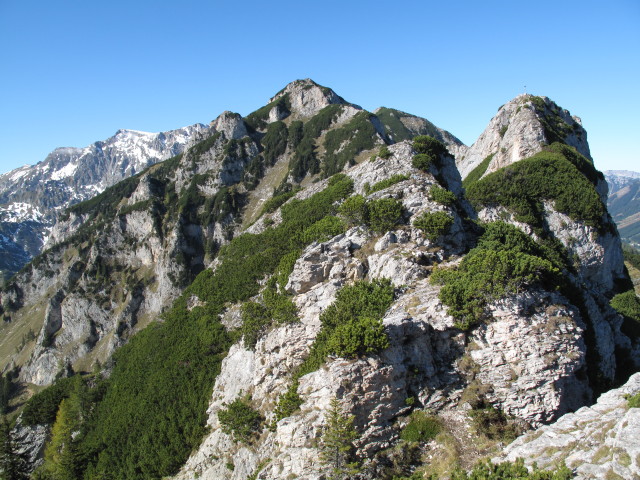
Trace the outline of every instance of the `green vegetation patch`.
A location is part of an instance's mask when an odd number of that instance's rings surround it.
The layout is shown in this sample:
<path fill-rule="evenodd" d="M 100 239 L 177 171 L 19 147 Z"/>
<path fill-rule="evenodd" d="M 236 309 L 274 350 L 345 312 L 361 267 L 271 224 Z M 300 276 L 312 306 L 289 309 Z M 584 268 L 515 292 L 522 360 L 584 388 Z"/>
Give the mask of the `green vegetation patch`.
<path fill-rule="evenodd" d="M 438 185 L 432 185 L 429 191 L 429 198 L 434 201 L 442 205 L 449 206 L 453 206 L 456 202 L 457 198 L 454 193 L 447 189 L 443 188 Z"/>
<path fill-rule="evenodd" d="M 307 173 L 314 174 L 319 173 L 320 169 L 320 164 L 316 152 L 316 141 L 324 131 L 328 130 L 342 111 L 343 106 L 338 104 L 333 104 L 326 107 L 321 110 L 304 124 L 293 122 L 290 128 L 290 142 L 293 148 L 295 148 L 295 153 L 290 162 L 289 167 L 290 172 L 296 180 L 301 180 Z"/>
<path fill-rule="evenodd" d="M 382 107 L 377 111 L 376 115 L 385 128 L 385 132 L 390 139 L 395 143 L 405 140 L 410 140 L 414 137 L 414 133 L 404 125 L 401 120 L 403 117 L 412 118 L 419 118 L 401 111 L 384 107 Z M 424 134 L 436 137 L 439 133 L 438 129 L 430 122 L 424 119 L 425 125 L 420 129 Z"/>
<path fill-rule="evenodd" d="M 491 405 L 482 408 L 474 409 L 469 412 L 473 425 L 478 433 L 484 435 L 488 438 L 494 440 L 498 440 L 508 442 L 512 441 L 521 433 L 514 422 L 511 420 L 500 410 Z"/>
<path fill-rule="evenodd" d="M 363 318 L 358 318 L 348 323 L 336 326 L 334 333 L 329 339 L 327 343 L 327 351 L 330 355 L 334 355 L 345 358 L 356 358 L 360 356 L 375 353 L 389 347 L 389 342 L 381 319 Z"/>
<path fill-rule="evenodd" d="M 189 155 L 193 158 L 199 157 L 210 150 L 215 144 L 218 139 L 220 138 L 221 134 L 220 132 L 216 132 L 216 133 L 192 146 L 188 151 Z"/>
<path fill-rule="evenodd" d="M 375 353 L 388 347 L 388 338 L 382 324 L 382 318 L 394 299 L 394 289 L 389 280 L 384 279 L 371 282 L 362 281 L 343 287 L 338 293 L 334 302 L 320 316 L 322 327 L 311 347 L 309 355 L 293 375 L 292 384 L 286 393 L 279 398 L 276 408 L 276 421 L 294 413 L 302 401 L 297 393 L 298 382 L 301 377 L 318 369 L 324 363 L 327 356 L 332 354 L 349 358 Z"/>
<path fill-rule="evenodd" d="M 467 189 L 473 184 L 479 180 L 485 173 L 489 166 L 489 165 L 495 154 L 494 152 L 483 159 L 483 161 L 474 168 L 465 178 L 462 183 L 464 188 Z"/>
<path fill-rule="evenodd" d="M 486 318 L 485 310 L 488 303 L 508 295 L 518 293 L 530 285 L 538 283 L 548 288 L 559 285 L 562 281 L 560 273 L 561 265 L 557 263 L 556 254 L 547 247 L 537 244 L 533 239 L 514 226 L 501 222 L 488 223 L 476 247 L 467 254 L 457 268 L 445 269 L 436 269 L 431 278 L 431 282 L 442 285 L 439 297 L 444 304 L 448 306 L 448 313 L 455 318 L 457 327 L 466 330 Z"/>
<path fill-rule="evenodd" d="M 291 109 L 289 94 L 286 94 L 279 97 L 272 102 L 264 106 L 247 116 L 244 120 L 249 127 L 254 130 L 264 130 L 267 126 L 267 122 L 270 112 L 273 108 L 278 107 L 283 110 L 287 114 L 289 114 Z"/>
<path fill-rule="evenodd" d="M 379 233 L 384 233 L 392 229 L 402 221 L 403 211 L 402 201 L 390 198 L 383 198 L 381 199 L 373 200 L 367 203 L 368 219 L 368 224 L 373 231 Z"/>
<path fill-rule="evenodd" d="M 640 270 L 640 252 L 629 245 L 625 244 L 622 245 L 624 260 L 632 265 L 636 269 Z"/>
<path fill-rule="evenodd" d="M 263 156 L 266 166 L 273 166 L 279 156 L 285 153 L 289 135 L 286 125 L 281 121 L 270 123 L 267 129 L 267 131 L 261 142 L 264 148 Z"/>
<path fill-rule="evenodd" d="M 640 408 L 640 392 L 639 392 L 634 395 L 631 395 L 626 398 L 628 403 L 629 408 Z"/>
<path fill-rule="evenodd" d="M 632 339 L 636 339 L 640 338 L 640 300 L 633 289 L 616 295 L 611 299 L 610 304 L 614 309 L 624 317 L 624 321 L 621 328 L 623 333 Z"/>
<path fill-rule="evenodd" d="M 59 405 L 62 400 L 70 395 L 73 387 L 74 379 L 70 378 L 61 378 L 51 386 L 34 395 L 27 401 L 22 416 L 22 420 L 25 425 L 32 425 L 52 424 L 55 420 Z"/>
<path fill-rule="evenodd" d="M 526 223 L 541 230 L 543 226 L 543 200 L 553 201 L 556 209 L 577 221 L 581 221 L 592 227 L 602 228 L 602 219 L 606 209 L 593 185 L 577 167 L 562 154 L 552 151 L 543 151 L 529 158 L 517 162 L 490 174 L 467 187 L 467 197 L 477 210 L 486 207 L 502 206 L 514 212 L 516 220 Z"/>
<path fill-rule="evenodd" d="M 271 213 L 275 211 L 287 201 L 294 196 L 295 196 L 299 189 L 295 189 L 290 191 L 281 193 L 272 197 L 264 203 L 261 214 L 262 216 L 266 213 Z"/>
<path fill-rule="evenodd" d="M 368 219 L 368 211 L 367 202 L 364 196 L 357 194 L 349 197 L 341 204 L 338 210 L 338 214 L 343 218 L 346 223 L 351 226 L 362 225 L 366 223 Z"/>
<path fill-rule="evenodd" d="M 523 459 L 518 459 L 514 462 L 506 462 L 495 464 L 488 460 L 478 462 L 470 472 L 459 469 L 452 474 L 452 480 L 501 480 L 508 479 L 531 480 L 568 480 L 574 477 L 572 471 L 564 465 L 552 470 L 542 470 L 534 466 L 530 471 L 524 464 Z"/>
<path fill-rule="evenodd" d="M 412 414 L 408 424 L 401 430 L 400 438 L 406 441 L 413 442 L 427 442 L 435 438 L 442 429 L 442 424 L 438 418 L 423 411 L 416 410 Z"/>
<path fill-rule="evenodd" d="M 238 398 L 217 413 L 223 432 L 232 435 L 236 441 L 240 441 L 244 443 L 249 443 L 251 439 L 256 437 L 260 430 L 264 419 L 260 413 L 249 405 L 249 397 L 245 398 Z"/>
<path fill-rule="evenodd" d="M 573 126 L 569 125 L 560 115 L 561 109 L 554 102 L 546 103 L 542 97 L 532 96 L 531 100 L 538 118 L 543 126 L 546 138 L 549 143 L 558 142 L 563 142 L 571 133 L 580 134 L 580 129 L 577 123 Z"/>
<path fill-rule="evenodd" d="M 326 177 L 342 171 L 346 164 L 353 165 L 356 157 L 361 151 L 372 149 L 375 145 L 377 137 L 377 132 L 371 120 L 374 115 L 367 112 L 359 112 L 350 120 L 345 124 L 327 133 L 324 142 L 324 146 L 326 151 L 323 162 L 322 169 L 323 175 Z"/>
<path fill-rule="evenodd" d="M 435 241 L 442 235 L 448 233 L 454 221 L 453 217 L 449 214 L 445 212 L 425 212 L 418 217 L 414 222 L 414 226 L 420 229 L 430 241 Z"/>
<path fill-rule="evenodd" d="M 368 195 L 375 192 L 382 190 L 396 184 L 409 179 L 410 178 L 408 175 L 400 174 L 396 174 L 375 184 L 369 187 L 367 183 L 365 186 L 365 193 Z"/>

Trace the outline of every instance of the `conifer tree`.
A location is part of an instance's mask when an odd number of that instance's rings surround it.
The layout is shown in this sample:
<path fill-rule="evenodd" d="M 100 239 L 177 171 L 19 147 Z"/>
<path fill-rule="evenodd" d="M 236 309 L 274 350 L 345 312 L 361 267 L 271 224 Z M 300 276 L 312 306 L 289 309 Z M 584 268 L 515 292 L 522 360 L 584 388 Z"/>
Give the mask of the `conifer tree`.
<path fill-rule="evenodd" d="M 328 471 L 328 478 L 331 480 L 344 480 L 359 472 L 359 464 L 355 458 L 355 448 L 352 442 L 359 437 L 353 425 L 354 419 L 353 415 L 346 415 L 343 411 L 336 397 L 331 400 L 331 405 L 326 417 L 324 429 L 321 441 L 321 458 Z"/>
<path fill-rule="evenodd" d="M 0 480 L 25 480 L 29 478 L 29 465 L 26 454 L 18 451 L 18 447 L 16 443 L 9 424 L 5 416 L 1 418 L 0 425 Z"/>
<path fill-rule="evenodd" d="M 77 443 L 74 441 L 73 434 L 78 428 L 78 419 L 79 415 L 78 400 L 76 394 L 70 397 L 62 400 L 59 407 L 55 422 L 52 427 L 51 434 L 51 439 L 45 450 L 45 470 L 51 474 L 56 480 L 75 480 L 79 474 L 79 453 Z"/>

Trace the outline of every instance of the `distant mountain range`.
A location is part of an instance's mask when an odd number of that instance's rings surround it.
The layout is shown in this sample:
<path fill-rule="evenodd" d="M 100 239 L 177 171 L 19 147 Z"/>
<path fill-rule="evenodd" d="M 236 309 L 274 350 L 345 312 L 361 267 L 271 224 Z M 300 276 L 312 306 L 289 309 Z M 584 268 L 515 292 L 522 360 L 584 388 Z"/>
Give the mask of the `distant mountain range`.
<path fill-rule="evenodd" d="M 604 172 L 609 188 L 609 193 L 607 205 L 609 211 L 617 225 L 622 240 L 637 248 L 640 248 L 640 173 L 631 171 L 610 170 Z"/>
<path fill-rule="evenodd" d="M 0 175 L 0 278 L 8 278 L 42 250 L 59 213 L 69 206 L 93 197 L 121 180 L 141 171 L 153 164 L 181 153 L 197 135 L 207 130 L 206 125 L 197 124 L 167 132 L 151 133 L 129 130 L 120 130 L 112 137 L 83 148 L 58 148 L 49 154 L 46 159 L 32 166 L 24 166 L 7 173 Z"/>

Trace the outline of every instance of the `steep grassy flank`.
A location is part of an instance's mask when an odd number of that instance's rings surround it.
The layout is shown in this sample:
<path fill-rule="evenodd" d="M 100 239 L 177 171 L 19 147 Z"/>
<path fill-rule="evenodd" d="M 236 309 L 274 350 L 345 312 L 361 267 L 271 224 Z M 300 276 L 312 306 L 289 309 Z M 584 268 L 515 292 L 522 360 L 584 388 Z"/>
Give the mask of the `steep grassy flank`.
<path fill-rule="evenodd" d="M 292 122 L 289 140 L 296 152 L 290 162 L 289 169 L 293 177 L 296 181 L 300 181 L 307 173 L 314 174 L 320 172 L 320 161 L 317 155 L 316 148 L 316 140 L 322 135 L 323 131 L 328 130 L 343 109 L 343 105 L 333 104 L 326 107 L 321 110 L 301 127 L 300 122 Z"/>
<path fill-rule="evenodd" d="M 328 132 L 325 138 L 324 145 L 326 151 L 322 166 L 322 172 L 325 177 L 330 176 L 341 171 L 347 164 L 352 165 L 356 156 L 362 151 L 371 149 L 376 145 L 377 132 L 371 121 L 373 114 L 366 112 L 359 112 L 347 123 L 335 129 Z"/>
<path fill-rule="evenodd" d="M 472 184 L 478 181 L 483 176 L 487 169 L 495 153 L 489 155 L 466 176 L 462 183 L 465 189 L 469 188 Z"/>
<path fill-rule="evenodd" d="M 405 140 L 410 140 L 417 135 L 427 135 L 437 137 L 441 134 L 431 122 L 395 109 L 382 107 L 376 111 L 376 115 L 385 128 L 385 132 L 395 144 L 396 143 Z M 400 120 L 404 117 L 413 118 L 421 122 L 424 122 L 424 126 L 418 131 L 412 131 Z"/>
<path fill-rule="evenodd" d="M 502 206 L 514 212 L 517 220 L 541 229 L 543 214 L 543 200 L 553 201 L 556 209 L 575 220 L 583 222 L 587 225 L 602 229 L 603 224 L 602 220 L 606 210 L 593 184 L 583 172 L 573 163 L 565 150 L 557 146 L 494 172 L 468 186 L 466 193 L 468 198 L 476 209 L 492 206 Z M 587 167 L 580 162 L 580 166 Z"/>

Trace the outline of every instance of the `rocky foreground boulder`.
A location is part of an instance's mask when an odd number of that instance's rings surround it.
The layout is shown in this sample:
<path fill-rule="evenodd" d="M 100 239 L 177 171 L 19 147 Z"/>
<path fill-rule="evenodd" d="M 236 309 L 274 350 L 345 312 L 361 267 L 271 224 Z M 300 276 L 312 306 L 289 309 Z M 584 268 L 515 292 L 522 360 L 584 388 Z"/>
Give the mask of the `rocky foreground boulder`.
<path fill-rule="evenodd" d="M 640 478 L 640 404 L 631 409 L 628 399 L 636 395 L 636 404 L 640 394 L 640 373 L 636 373 L 622 387 L 608 391 L 600 396 L 595 404 L 581 408 L 574 413 L 566 414 L 553 423 L 521 437 L 507 447 L 501 456 L 493 460 L 499 461 L 523 458 L 528 465 L 535 463 L 542 468 L 552 466 L 563 462 L 576 473 L 576 479 L 617 478 L 634 479 Z"/>

